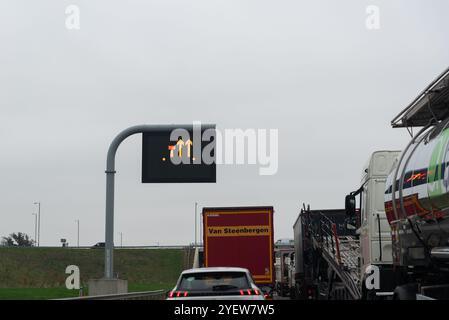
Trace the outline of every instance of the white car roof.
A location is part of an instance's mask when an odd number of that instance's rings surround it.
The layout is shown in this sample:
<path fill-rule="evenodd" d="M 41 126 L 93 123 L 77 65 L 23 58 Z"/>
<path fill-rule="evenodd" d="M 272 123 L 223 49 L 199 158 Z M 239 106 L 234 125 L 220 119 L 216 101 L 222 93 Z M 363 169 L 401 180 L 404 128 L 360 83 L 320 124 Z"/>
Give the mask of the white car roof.
<path fill-rule="evenodd" d="M 236 267 L 206 267 L 202 268 L 196 268 L 184 270 L 181 274 L 197 273 L 214 272 L 239 272 L 250 273 L 248 269 Z"/>

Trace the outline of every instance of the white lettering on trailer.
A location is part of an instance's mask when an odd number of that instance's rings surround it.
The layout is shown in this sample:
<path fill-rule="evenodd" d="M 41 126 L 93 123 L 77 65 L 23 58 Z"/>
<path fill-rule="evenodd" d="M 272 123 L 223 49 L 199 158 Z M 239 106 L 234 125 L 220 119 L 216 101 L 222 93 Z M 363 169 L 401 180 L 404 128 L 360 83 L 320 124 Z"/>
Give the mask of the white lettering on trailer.
<path fill-rule="evenodd" d="M 365 283 L 366 289 L 371 290 L 376 289 L 376 290 L 380 289 L 380 274 L 379 267 L 374 265 L 370 265 L 366 268 L 365 272 L 366 276 Z"/>

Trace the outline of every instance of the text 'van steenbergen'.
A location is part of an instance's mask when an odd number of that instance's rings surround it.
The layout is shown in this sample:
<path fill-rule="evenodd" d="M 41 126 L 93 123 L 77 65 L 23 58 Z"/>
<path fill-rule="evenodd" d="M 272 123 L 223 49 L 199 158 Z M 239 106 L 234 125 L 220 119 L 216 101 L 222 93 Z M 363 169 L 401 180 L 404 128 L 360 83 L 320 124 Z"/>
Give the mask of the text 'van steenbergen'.
<path fill-rule="evenodd" d="M 259 164 L 259 175 L 273 175 L 277 173 L 278 167 L 278 129 L 259 129 L 225 129 L 224 134 L 220 131 L 216 129 L 207 129 L 202 133 L 200 122 L 193 122 L 193 137 L 192 141 L 193 155 L 193 159 L 192 164 L 199 164 L 204 163 L 209 165 L 215 162 L 217 164 L 236 164 L 240 165 L 247 164 L 252 165 Z M 170 141 L 177 141 L 181 137 L 184 142 L 190 140 L 190 133 L 185 129 L 179 128 L 172 131 L 170 137 Z M 191 164 L 190 159 L 185 156 L 180 157 L 176 151 L 171 159 L 173 164 Z M 196 143 L 197 141 L 210 142 L 201 149 L 201 143 Z"/>

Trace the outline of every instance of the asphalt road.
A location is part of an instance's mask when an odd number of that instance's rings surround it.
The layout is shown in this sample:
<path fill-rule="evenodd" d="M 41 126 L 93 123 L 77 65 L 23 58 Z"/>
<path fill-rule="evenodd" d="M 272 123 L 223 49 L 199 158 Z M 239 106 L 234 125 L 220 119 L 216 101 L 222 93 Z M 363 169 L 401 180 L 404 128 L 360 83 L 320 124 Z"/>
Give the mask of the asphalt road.
<path fill-rule="evenodd" d="M 290 300 L 290 297 L 286 296 L 288 297 L 283 297 L 279 296 L 276 294 L 273 295 L 273 300 Z"/>

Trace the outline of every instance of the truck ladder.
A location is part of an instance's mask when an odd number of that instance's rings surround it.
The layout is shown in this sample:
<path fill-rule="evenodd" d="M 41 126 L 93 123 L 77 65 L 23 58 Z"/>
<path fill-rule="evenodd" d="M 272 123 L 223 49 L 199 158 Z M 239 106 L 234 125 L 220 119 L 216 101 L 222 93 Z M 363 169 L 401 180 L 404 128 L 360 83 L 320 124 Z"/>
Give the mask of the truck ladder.
<path fill-rule="evenodd" d="M 352 299 L 356 300 L 361 299 L 360 281 L 359 273 L 358 260 L 360 249 L 359 240 L 354 236 L 339 236 L 337 232 L 336 223 L 320 212 L 318 218 L 318 224 L 310 219 L 310 212 L 305 211 L 304 214 L 307 232 L 311 239 L 314 247 L 328 264 L 332 270 L 340 279 L 343 285 L 347 290 Z"/>

